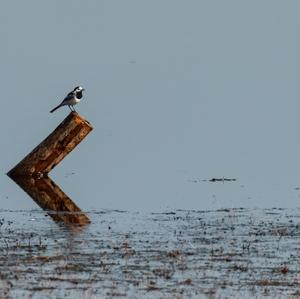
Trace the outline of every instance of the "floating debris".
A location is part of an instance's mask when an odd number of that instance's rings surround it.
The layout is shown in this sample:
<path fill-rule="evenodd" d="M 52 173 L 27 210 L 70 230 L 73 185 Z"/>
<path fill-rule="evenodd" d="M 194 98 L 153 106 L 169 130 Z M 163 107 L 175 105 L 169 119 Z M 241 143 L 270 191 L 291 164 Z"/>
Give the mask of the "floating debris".
<path fill-rule="evenodd" d="M 238 180 L 235 178 L 226 178 L 228 177 L 216 178 L 214 177 L 210 179 L 191 179 L 187 181 L 194 183 L 205 182 L 233 182 Z"/>

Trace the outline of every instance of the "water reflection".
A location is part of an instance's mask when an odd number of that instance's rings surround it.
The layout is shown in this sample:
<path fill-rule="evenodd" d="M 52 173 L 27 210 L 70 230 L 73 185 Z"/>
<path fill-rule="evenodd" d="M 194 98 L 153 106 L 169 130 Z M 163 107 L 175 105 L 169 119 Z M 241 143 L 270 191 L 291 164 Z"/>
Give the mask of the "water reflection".
<path fill-rule="evenodd" d="M 42 176 L 44 177 L 38 178 L 26 176 L 10 176 L 43 210 L 47 211 L 50 216 L 56 221 L 61 221 L 65 223 L 84 224 L 90 223 L 90 221 L 86 214 L 82 212 L 78 206 L 65 194 L 57 184 L 47 176 Z"/>

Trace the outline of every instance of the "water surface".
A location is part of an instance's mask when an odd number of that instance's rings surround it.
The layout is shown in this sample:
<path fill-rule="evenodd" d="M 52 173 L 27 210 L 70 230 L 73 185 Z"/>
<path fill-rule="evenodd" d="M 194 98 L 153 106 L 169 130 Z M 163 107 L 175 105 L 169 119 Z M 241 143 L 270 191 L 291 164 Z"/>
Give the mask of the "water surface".
<path fill-rule="evenodd" d="M 84 227 L 68 227 L 57 224 L 41 210 L 21 211 L 0 210 L 1 223 L 0 264 L 2 298 L 130 298 L 175 298 L 185 298 L 189 297 L 210 298 L 230 296 L 241 297 L 299 295 L 300 273 L 298 266 L 300 259 L 300 228 L 299 223 L 300 209 L 267 209 L 263 210 L 247 209 L 225 209 L 207 211 L 185 210 L 176 210 L 159 213 L 143 213 L 112 210 L 91 211 L 87 213 L 92 221 L 91 225 Z"/>

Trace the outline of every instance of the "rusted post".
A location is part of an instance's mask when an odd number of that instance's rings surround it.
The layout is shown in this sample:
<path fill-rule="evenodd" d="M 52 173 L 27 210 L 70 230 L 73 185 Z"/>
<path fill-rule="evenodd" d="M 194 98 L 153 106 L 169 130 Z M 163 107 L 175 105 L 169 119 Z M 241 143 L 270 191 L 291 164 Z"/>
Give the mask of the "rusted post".
<path fill-rule="evenodd" d="M 81 211 L 63 191 L 48 178 L 48 173 L 70 152 L 80 143 L 93 128 L 87 121 L 75 112 L 71 112 L 55 130 L 30 153 L 6 174 L 12 179 L 21 187 L 36 201 L 39 206 L 48 211 L 56 212 L 75 213 L 72 217 L 60 216 L 52 213 L 50 214 L 54 219 L 66 222 L 79 223 L 84 224 L 90 222 L 87 216 L 82 213 Z"/>
<path fill-rule="evenodd" d="M 29 154 L 22 160 L 11 170 L 8 172 L 8 176 L 13 177 L 21 175 L 25 175 L 39 177 L 49 172 L 70 152 L 80 143 L 93 128 L 87 121 L 75 112 L 71 112 L 55 130 L 43 141 Z"/>

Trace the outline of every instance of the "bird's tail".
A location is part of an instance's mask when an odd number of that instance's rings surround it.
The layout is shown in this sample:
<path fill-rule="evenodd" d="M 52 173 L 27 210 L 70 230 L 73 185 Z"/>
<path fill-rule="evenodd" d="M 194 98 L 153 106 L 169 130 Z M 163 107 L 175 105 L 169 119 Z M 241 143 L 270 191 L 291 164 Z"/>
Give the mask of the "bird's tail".
<path fill-rule="evenodd" d="M 60 105 L 57 106 L 50 111 L 50 113 L 52 113 L 56 110 L 62 106 Z"/>

